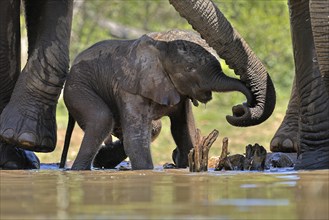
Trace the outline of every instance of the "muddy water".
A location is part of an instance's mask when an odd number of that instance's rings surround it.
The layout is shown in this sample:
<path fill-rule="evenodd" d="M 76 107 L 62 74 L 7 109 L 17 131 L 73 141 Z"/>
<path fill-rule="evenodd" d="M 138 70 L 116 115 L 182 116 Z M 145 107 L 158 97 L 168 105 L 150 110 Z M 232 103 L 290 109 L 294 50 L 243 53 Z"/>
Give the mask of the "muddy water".
<path fill-rule="evenodd" d="M 96 170 L 85 172 L 50 170 L 26 171 L 0 171 L 1 192 L 0 219 L 329 219 L 328 206 L 329 170 L 319 171 L 286 171 L 274 170 L 270 172 L 217 172 L 211 171 L 201 174 L 190 173 L 186 170 L 163 170 L 159 169 L 151 171 L 104 171 Z"/>

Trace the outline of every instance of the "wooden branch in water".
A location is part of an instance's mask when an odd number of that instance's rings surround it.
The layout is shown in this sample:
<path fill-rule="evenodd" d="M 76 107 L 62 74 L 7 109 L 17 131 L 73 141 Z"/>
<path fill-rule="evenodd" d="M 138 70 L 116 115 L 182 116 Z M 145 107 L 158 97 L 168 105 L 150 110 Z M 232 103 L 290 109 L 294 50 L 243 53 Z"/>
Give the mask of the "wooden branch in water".
<path fill-rule="evenodd" d="M 231 153 L 228 150 L 228 138 L 226 137 L 224 137 L 222 143 L 223 141 L 222 147 L 222 151 L 217 164 L 215 168 L 215 170 L 222 170 L 224 168 L 226 170 L 233 170 L 234 168 L 230 160 L 229 154 Z"/>
<path fill-rule="evenodd" d="M 222 143 L 223 141 L 222 147 L 222 151 L 220 157 L 221 160 L 225 159 L 229 155 L 228 148 L 228 138 L 226 137 L 224 137 Z"/>
<path fill-rule="evenodd" d="M 209 135 L 205 137 L 201 137 L 201 133 L 199 129 L 197 129 L 196 132 L 196 145 L 191 150 L 188 156 L 189 164 L 189 168 L 190 172 L 198 172 L 207 171 L 208 169 L 208 158 L 209 151 L 212 145 L 216 140 L 219 134 L 218 130 L 213 130 Z"/>
<path fill-rule="evenodd" d="M 194 172 L 200 172 L 200 167 L 201 169 L 200 162 L 200 157 L 202 157 L 202 152 L 200 148 L 201 148 L 200 144 L 201 140 L 200 142 L 201 136 L 201 131 L 198 129 L 196 129 L 196 146 L 194 146 Z M 201 152 L 201 156 L 200 154 Z"/>
<path fill-rule="evenodd" d="M 246 156 L 239 154 L 229 156 L 228 145 L 228 138 L 224 137 L 223 142 L 222 151 L 214 170 L 218 171 L 223 169 L 226 170 L 264 170 L 266 155 L 267 153 L 264 147 L 256 143 L 255 145 L 250 145 L 246 146 Z"/>
<path fill-rule="evenodd" d="M 250 144 L 246 146 L 246 156 L 244 164 L 244 170 L 254 170 L 263 171 L 265 167 L 265 162 L 267 154 L 267 153 L 266 149 L 262 146 L 256 143 L 257 144 L 253 145 Z"/>

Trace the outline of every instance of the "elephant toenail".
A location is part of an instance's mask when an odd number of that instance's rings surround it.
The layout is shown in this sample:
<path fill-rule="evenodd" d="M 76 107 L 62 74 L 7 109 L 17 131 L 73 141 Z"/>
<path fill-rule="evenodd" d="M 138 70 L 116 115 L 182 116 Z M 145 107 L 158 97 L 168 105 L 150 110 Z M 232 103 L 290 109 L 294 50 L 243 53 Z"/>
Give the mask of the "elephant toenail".
<path fill-rule="evenodd" d="M 44 138 L 41 144 L 42 146 L 46 147 L 50 148 L 48 147 L 53 148 L 54 144 L 52 140 L 49 138 Z"/>
<path fill-rule="evenodd" d="M 36 143 L 36 136 L 34 134 L 26 132 L 27 133 L 23 133 L 19 136 L 18 141 L 20 144 L 26 146 L 31 147 L 35 145 Z"/>
<path fill-rule="evenodd" d="M 284 140 L 284 142 L 282 144 L 283 147 L 286 148 L 291 149 L 292 151 L 293 147 L 293 142 L 289 139 L 288 139 Z"/>
<path fill-rule="evenodd" d="M 270 144 L 271 151 L 273 151 L 277 150 L 277 149 L 279 146 L 280 138 L 277 137 L 273 139 Z"/>
<path fill-rule="evenodd" d="M 13 138 L 14 136 L 14 130 L 12 129 L 7 129 L 3 132 L 2 136 L 4 139 L 8 139 L 8 140 Z"/>

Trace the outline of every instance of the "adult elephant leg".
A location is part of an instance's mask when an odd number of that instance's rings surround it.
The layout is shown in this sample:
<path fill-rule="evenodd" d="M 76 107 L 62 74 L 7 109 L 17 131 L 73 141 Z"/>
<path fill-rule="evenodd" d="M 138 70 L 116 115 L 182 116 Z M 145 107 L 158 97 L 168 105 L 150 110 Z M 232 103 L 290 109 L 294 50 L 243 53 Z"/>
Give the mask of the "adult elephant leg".
<path fill-rule="evenodd" d="M 299 146 L 297 138 L 298 131 L 299 109 L 299 101 L 296 89 L 296 80 L 295 78 L 292 87 L 291 95 L 286 114 L 280 126 L 272 139 L 270 144 L 270 148 L 272 152 L 297 152 L 299 148 Z"/>
<path fill-rule="evenodd" d="M 0 115 L 7 104 L 8 104 L 16 82 L 20 72 L 20 4 L 20 0 L 13 1 L 0 1 L 0 82 Z M 24 169 L 39 168 L 39 160 L 34 153 L 17 148 L 13 145 L 8 144 L 0 140 L 0 169 Z"/>
<path fill-rule="evenodd" d="M 14 88 L 16 82 L 20 72 L 20 0 L 14 1 L 0 1 L 0 82 L 0 114 L 9 101 Z"/>
<path fill-rule="evenodd" d="M 327 1 L 319 0 L 310 0 L 310 12 L 312 28 L 315 45 L 318 63 L 319 63 L 321 75 L 322 75 L 328 92 L 329 92 L 329 5 Z"/>
<path fill-rule="evenodd" d="M 48 0 L 30 1 L 26 0 L 26 10 L 29 44 L 29 54 L 28 61 L 21 74 L 16 84 L 10 101 L 1 114 L 0 123 L 0 136 L 7 141 L 16 144 L 25 149 L 42 152 L 49 152 L 54 150 L 56 143 L 56 122 L 55 117 L 57 101 L 67 74 L 69 65 L 69 44 L 72 14 L 72 0 Z"/>
<path fill-rule="evenodd" d="M 297 94 L 300 99 L 300 118 L 299 127 L 300 155 L 295 166 L 296 169 L 312 169 L 329 168 L 329 94 L 325 87 L 325 84 L 320 73 L 320 70 L 316 55 L 311 25 L 308 1 L 296 0 L 289 0 L 291 29 L 296 71 L 296 84 Z"/>
<path fill-rule="evenodd" d="M 312 0 L 310 3 L 310 13 L 313 35 L 316 50 L 317 58 L 320 67 L 320 71 L 322 76 L 325 83 L 326 90 L 329 92 L 329 25 L 328 21 L 329 11 L 329 5 L 326 1 L 322 1 Z M 298 112 L 299 108 L 298 104 L 297 95 L 295 91 L 295 82 L 294 82 L 292 94 L 285 117 L 281 125 L 271 141 L 271 151 L 289 152 L 296 151 L 298 148 L 297 138 L 298 124 Z"/>

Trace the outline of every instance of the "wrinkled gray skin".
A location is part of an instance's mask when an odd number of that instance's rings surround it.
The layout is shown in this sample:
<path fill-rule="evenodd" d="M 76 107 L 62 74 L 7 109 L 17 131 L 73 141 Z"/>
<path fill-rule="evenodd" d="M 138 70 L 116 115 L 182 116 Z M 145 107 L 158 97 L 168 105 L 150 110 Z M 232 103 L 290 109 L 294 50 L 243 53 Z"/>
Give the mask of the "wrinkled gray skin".
<path fill-rule="evenodd" d="M 329 5 L 327 1 L 289 1 L 291 29 L 294 53 L 295 67 L 295 77 L 290 100 L 284 120 L 273 138 L 271 142 L 271 151 L 296 152 L 300 153 L 299 159 L 296 163 L 295 168 L 300 169 L 329 169 L 329 25 L 328 21 L 329 13 Z"/>
<path fill-rule="evenodd" d="M 191 101 L 196 105 L 200 102 L 206 103 L 212 99 L 212 91 L 222 92 L 239 91 L 246 95 L 248 103 L 252 104 L 253 97 L 250 91 L 241 81 L 226 76 L 222 71 L 217 59 L 201 46 L 190 41 L 179 40 L 167 41 L 156 40 L 144 34 L 141 38 L 134 40 L 110 40 L 100 42 L 79 54 L 75 60 L 68 76 L 64 89 L 64 100 L 70 114 L 74 118 L 85 133 L 78 155 L 72 167 L 73 170 L 81 170 L 90 169 L 92 161 L 105 138 L 111 133 L 122 141 L 125 153 L 129 156 L 133 169 L 153 169 L 150 147 L 152 126 L 152 121 L 157 120 L 164 116 L 169 116 L 171 123 L 171 132 L 177 146 L 176 166 L 180 168 L 188 165 L 187 156 L 195 141 L 195 127 L 191 107 Z"/>
<path fill-rule="evenodd" d="M 20 57 L 20 8 L 21 0 L 0 0 L 0 7 L 0 115 L 0 167 L 11 169 L 14 167 L 24 168 L 25 160 L 30 158 L 29 164 L 36 162 L 36 157 L 32 152 L 25 151 L 24 149 L 33 151 L 48 152 L 53 151 L 56 145 L 56 121 L 55 119 L 57 102 L 60 94 L 68 71 L 69 63 L 69 46 L 73 5 L 73 0 L 24 0 L 28 39 L 28 60 L 26 65 L 21 72 Z M 16 146 L 23 149 L 18 149 L 8 150 L 8 148 L 16 148 Z M 23 156 L 31 154 L 35 156 L 30 157 Z M 27 170 L 31 166 L 26 166 Z"/>
<path fill-rule="evenodd" d="M 291 29 L 296 69 L 295 80 L 290 101 L 285 119 L 275 135 L 271 143 L 271 150 L 288 152 L 297 151 L 301 154 L 295 166 L 296 169 L 314 169 L 329 168 L 329 42 L 329 25 L 328 21 L 329 9 L 328 1 L 318 0 L 295 0 L 289 2 Z M 245 109 L 240 112 L 251 112 L 251 118 L 264 118 L 263 115 L 269 116 L 267 109 L 271 109 L 271 104 L 275 99 L 271 96 L 272 86 L 267 80 L 268 76 L 264 68 L 245 42 L 231 26 L 217 7 L 211 0 L 168 0 L 175 8 L 201 35 L 218 54 L 222 58 L 229 64 L 247 85 L 251 88 L 256 100 L 253 108 Z M 233 121 L 228 118 L 230 123 Z"/>
<path fill-rule="evenodd" d="M 309 48 L 307 56 L 295 56 L 296 72 L 289 103 L 286 115 L 281 125 L 271 141 L 271 151 L 293 152 L 297 152 L 298 150 L 307 151 L 311 144 L 316 146 L 326 139 L 328 144 L 328 134 L 325 138 L 321 133 L 328 133 L 328 120 L 323 120 L 327 117 L 324 111 L 321 115 L 319 112 L 313 115 L 310 111 L 313 118 L 306 116 L 311 120 L 323 121 L 321 126 L 315 126 L 314 121 L 309 125 L 303 125 L 308 127 L 308 130 L 314 130 L 321 136 L 318 140 L 308 141 L 307 145 L 303 144 L 304 150 L 301 149 L 301 142 L 307 142 L 302 138 L 300 141 L 297 137 L 304 137 L 304 132 L 299 133 L 299 121 L 301 109 L 307 106 L 314 106 L 315 108 L 328 109 L 328 94 L 321 94 L 320 101 L 311 96 L 303 96 L 309 99 L 303 98 L 301 102 L 297 101 L 302 97 L 302 86 L 296 86 L 301 83 L 301 79 L 306 79 L 305 84 L 310 84 L 313 80 L 318 81 L 319 86 L 312 86 L 313 95 L 317 93 L 328 93 L 329 89 L 329 25 L 328 21 L 329 11 L 329 5 L 327 1 L 311 1 L 303 1 L 289 2 L 291 23 L 294 43 L 294 51 L 299 54 L 305 53 L 307 48 Z M 307 44 L 297 40 L 297 34 L 308 36 Z M 307 87 L 303 92 L 309 93 L 311 88 Z M 313 74 L 309 68 L 315 66 Z M 306 61 L 302 59 L 309 59 L 308 63 L 302 64 Z M 313 59 L 318 62 L 313 65 L 312 63 Z M 301 22 L 305 20 L 308 22 Z M 322 78 L 319 78 L 320 74 Z"/>

